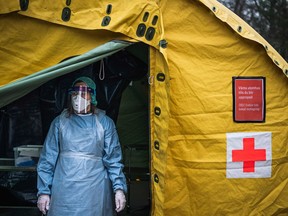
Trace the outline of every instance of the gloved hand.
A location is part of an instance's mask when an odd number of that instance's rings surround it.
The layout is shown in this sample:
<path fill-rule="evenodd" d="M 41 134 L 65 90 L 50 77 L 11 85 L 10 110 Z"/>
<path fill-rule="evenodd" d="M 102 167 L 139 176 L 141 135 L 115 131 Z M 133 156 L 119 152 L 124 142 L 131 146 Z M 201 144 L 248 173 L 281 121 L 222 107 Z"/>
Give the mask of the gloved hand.
<path fill-rule="evenodd" d="M 116 209 L 114 209 L 118 212 L 122 211 L 124 209 L 126 204 L 126 200 L 124 192 L 121 190 L 116 190 L 115 195 L 115 199 Z"/>
<path fill-rule="evenodd" d="M 50 200 L 50 196 L 48 195 L 42 194 L 44 195 L 41 195 L 38 197 L 37 206 L 41 212 L 42 212 L 45 216 L 48 210 L 49 210 Z"/>

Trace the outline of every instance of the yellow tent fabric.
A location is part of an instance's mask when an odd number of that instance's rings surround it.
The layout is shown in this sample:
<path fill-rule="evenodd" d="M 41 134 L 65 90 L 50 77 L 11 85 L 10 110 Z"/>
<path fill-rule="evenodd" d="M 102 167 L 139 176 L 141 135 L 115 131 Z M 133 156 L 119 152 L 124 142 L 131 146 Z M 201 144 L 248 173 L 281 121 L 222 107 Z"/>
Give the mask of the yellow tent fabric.
<path fill-rule="evenodd" d="M 151 215 L 283 215 L 288 214 L 287 198 L 288 194 L 288 153 L 287 149 L 288 135 L 288 97 L 287 62 L 258 34 L 233 13 L 214 0 L 179 0 L 117 1 L 113 2 L 84 0 L 80 2 L 68 1 L 20 1 L 23 7 L 19 7 L 19 1 L 11 0 L 8 6 L 4 1 L 0 1 L 0 25 L 1 35 L 0 40 L 1 78 L 0 85 L 7 86 L 41 70 L 52 66 L 69 57 L 80 55 L 112 40 L 139 41 L 150 45 L 150 96 L 151 176 L 152 204 Z M 272 153 L 271 178 L 227 178 L 227 133 L 235 132 L 272 132 Z M 233 121 L 233 110 L 232 77 L 266 77 L 266 121 L 261 123 L 237 123 Z M 17 7 L 23 10 L 16 13 Z"/>
<path fill-rule="evenodd" d="M 167 50 L 169 74 L 169 110 L 168 141 L 160 140 L 160 150 L 153 149 L 155 167 L 159 164 L 159 170 L 155 171 L 158 183 L 154 181 L 155 205 L 153 215 L 275 215 L 288 214 L 286 198 L 288 194 L 287 147 L 288 135 L 288 118 L 287 79 L 272 62 L 268 57 L 264 48 L 252 40 L 264 41 L 260 37 L 235 16 L 230 17 L 231 13 L 219 5 L 210 1 L 205 2 L 208 8 L 198 1 L 168 1 L 160 7 L 164 9 L 163 18 L 166 38 L 168 42 Z M 237 132 L 253 132 L 272 131 L 272 177 L 258 179 L 248 178 L 230 179 L 226 177 L 227 146 L 226 133 Z M 233 106 L 231 81 L 233 76 L 266 76 L 266 123 L 234 123 L 232 115 Z M 214 6 L 220 17 L 226 17 L 227 22 L 233 20 L 232 26 L 242 26 L 242 33 L 235 32 L 224 23 L 216 19 L 213 10 Z M 283 62 L 282 67 L 287 69 L 287 63 Z M 250 40 L 243 39 L 242 35 L 247 36 Z"/>

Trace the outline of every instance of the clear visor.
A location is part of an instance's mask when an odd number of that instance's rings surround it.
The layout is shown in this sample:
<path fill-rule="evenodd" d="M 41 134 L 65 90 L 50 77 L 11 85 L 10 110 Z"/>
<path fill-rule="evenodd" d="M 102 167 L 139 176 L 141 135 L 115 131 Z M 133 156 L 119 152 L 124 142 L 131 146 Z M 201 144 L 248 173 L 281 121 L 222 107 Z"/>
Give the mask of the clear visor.
<path fill-rule="evenodd" d="M 75 96 L 79 95 L 84 98 L 87 98 L 88 93 L 89 94 L 89 96 L 92 91 L 93 90 L 89 87 L 85 86 L 77 86 L 70 88 L 68 91 L 71 96 Z"/>
<path fill-rule="evenodd" d="M 68 91 L 71 96 L 71 100 L 73 108 L 74 109 L 76 113 L 82 113 L 84 114 L 89 112 L 90 110 L 91 99 L 91 95 L 92 89 L 86 86 L 77 86 L 70 88 Z"/>

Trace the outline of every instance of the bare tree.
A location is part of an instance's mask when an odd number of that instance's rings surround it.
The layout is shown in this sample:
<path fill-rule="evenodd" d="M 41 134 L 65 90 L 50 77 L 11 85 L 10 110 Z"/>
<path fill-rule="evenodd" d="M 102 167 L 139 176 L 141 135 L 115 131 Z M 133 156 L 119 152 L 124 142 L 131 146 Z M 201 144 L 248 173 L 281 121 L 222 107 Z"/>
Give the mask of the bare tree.
<path fill-rule="evenodd" d="M 246 4 L 246 0 L 235 0 L 235 3 L 233 11 L 237 14 L 242 17 L 243 15 L 244 8 Z"/>
<path fill-rule="evenodd" d="M 264 37 L 283 57 L 287 62 L 288 58 L 288 30 L 287 25 L 288 27 L 288 5 L 287 0 L 249 0 L 251 1 L 243 0 L 218 0 L 223 4 L 233 11 L 250 25 Z"/>

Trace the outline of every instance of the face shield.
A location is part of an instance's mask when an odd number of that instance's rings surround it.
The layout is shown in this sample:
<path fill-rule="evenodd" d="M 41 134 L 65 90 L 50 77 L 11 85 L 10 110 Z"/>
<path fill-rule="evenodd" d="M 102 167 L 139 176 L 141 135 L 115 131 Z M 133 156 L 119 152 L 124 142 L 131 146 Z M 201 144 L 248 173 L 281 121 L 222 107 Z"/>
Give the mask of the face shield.
<path fill-rule="evenodd" d="M 71 96 L 71 100 L 72 106 L 75 112 L 78 113 L 82 113 L 84 114 L 89 112 L 90 111 L 91 99 L 91 94 L 92 90 L 90 87 L 84 86 L 77 86 L 70 88 L 68 91 Z"/>

